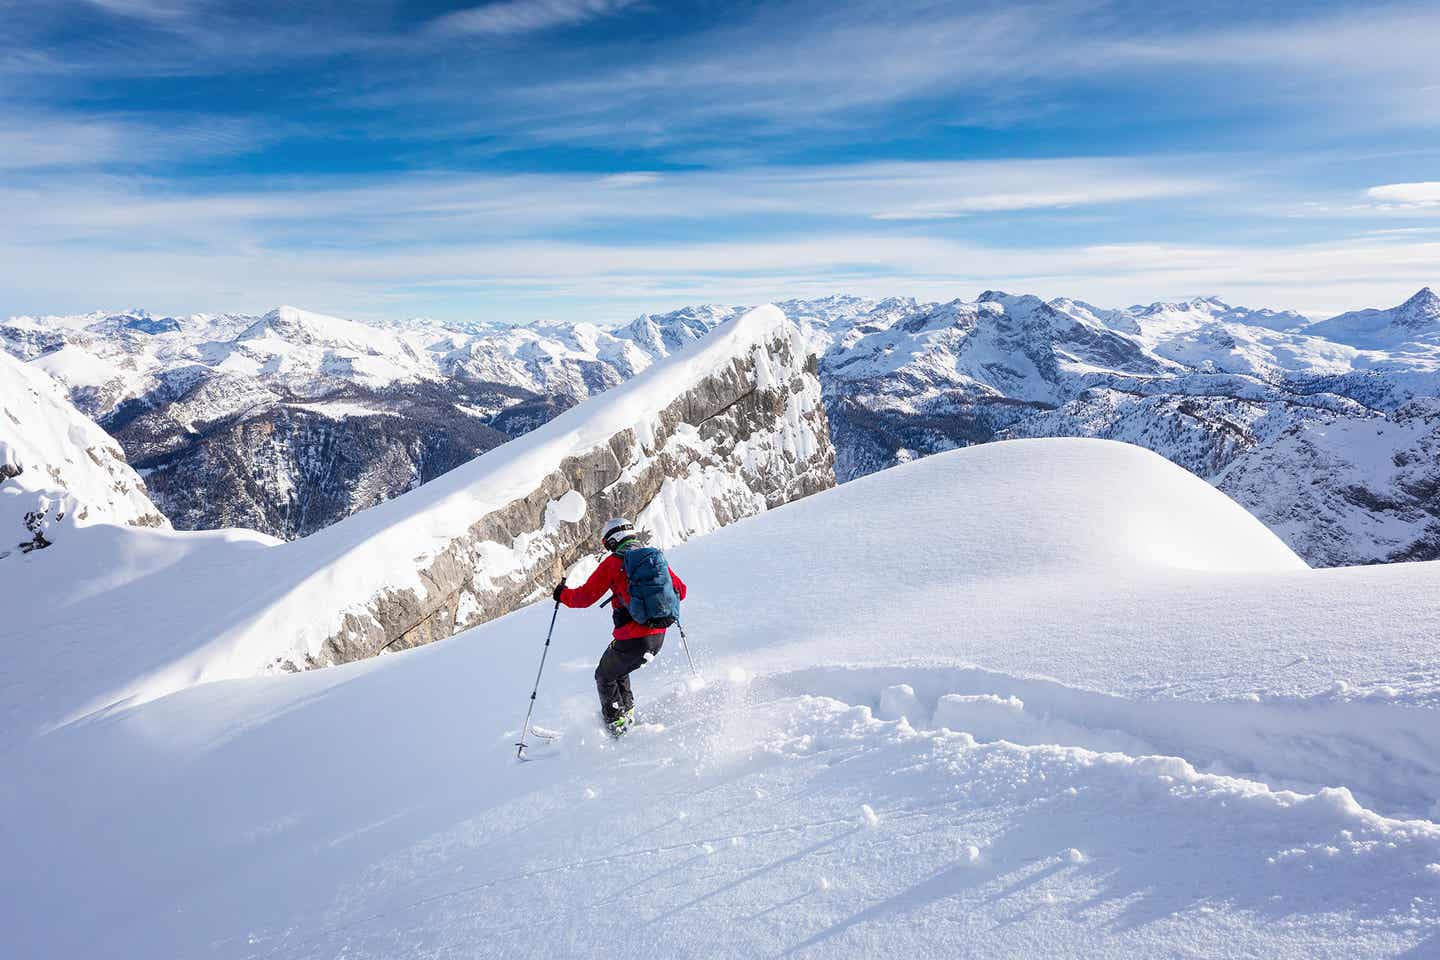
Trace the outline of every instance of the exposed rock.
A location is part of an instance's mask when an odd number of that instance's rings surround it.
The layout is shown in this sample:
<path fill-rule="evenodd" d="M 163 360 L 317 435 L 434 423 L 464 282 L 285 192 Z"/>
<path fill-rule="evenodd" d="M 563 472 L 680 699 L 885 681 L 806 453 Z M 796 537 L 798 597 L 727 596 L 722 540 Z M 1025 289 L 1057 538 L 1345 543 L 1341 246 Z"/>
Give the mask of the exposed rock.
<path fill-rule="evenodd" d="M 174 416 L 182 401 L 111 422 L 110 430 L 124 443 L 135 466 L 143 471 L 152 496 L 179 529 L 241 526 L 289 539 L 306 536 L 360 510 L 413 489 L 510 439 L 474 413 L 482 398 L 474 387 L 449 395 L 427 383 L 374 392 L 351 388 L 328 395 L 323 401 L 275 401 L 214 422 L 179 423 Z M 503 402 L 517 402 L 507 391 Z"/>
<path fill-rule="evenodd" d="M 317 645 L 304 666 L 338 663 L 427 643 L 517 608 L 599 547 L 594 531 L 599 519 L 614 515 L 632 516 L 664 546 L 833 486 L 834 456 L 821 403 L 816 363 L 793 328 L 774 310 L 743 321 L 753 328 L 743 351 L 678 390 L 642 420 L 569 455 L 535 480 L 529 493 L 481 514 L 419 567 L 420 586 L 378 589 Z M 471 483 L 484 484 L 486 457 L 467 467 Z"/>

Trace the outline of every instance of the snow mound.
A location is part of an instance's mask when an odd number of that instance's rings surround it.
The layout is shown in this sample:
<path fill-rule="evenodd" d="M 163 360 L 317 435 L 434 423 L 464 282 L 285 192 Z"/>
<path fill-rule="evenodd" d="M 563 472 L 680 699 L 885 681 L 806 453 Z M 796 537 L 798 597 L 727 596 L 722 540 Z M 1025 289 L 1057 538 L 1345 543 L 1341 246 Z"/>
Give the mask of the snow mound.
<path fill-rule="evenodd" d="M 940 573 L 952 578 L 1012 577 L 1052 570 L 1070 575 L 1112 569 L 1140 570 L 1154 568 L 1224 572 L 1286 572 L 1307 567 L 1281 540 L 1226 495 L 1158 455 L 1133 445 L 1085 439 L 1047 439 L 992 443 L 906 465 L 903 484 L 873 475 L 848 484 L 866 504 L 866 517 L 856 517 L 852 554 L 857 564 L 883 547 L 892 531 L 919 523 L 947 532 L 954 560 Z"/>

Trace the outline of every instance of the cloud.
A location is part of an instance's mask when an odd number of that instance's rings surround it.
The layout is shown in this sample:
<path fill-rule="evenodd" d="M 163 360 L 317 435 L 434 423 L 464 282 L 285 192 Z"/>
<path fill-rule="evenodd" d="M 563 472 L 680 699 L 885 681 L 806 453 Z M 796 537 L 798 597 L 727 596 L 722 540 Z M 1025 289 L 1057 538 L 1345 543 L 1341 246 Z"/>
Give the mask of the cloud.
<path fill-rule="evenodd" d="M 119 116 L 92 116 L 8 109 L 4 101 L 0 105 L 0 171 L 37 171 L 52 168 L 88 169 L 133 168 L 158 162 L 172 163 L 208 157 L 233 156 L 264 148 L 268 136 L 251 122 L 235 118 L 190 116 L 183 123 L 165 122 L 158 115 L 142 119 Z"/>
<path fill-rule="evenodd" d="M 577 24 L 613 15 L 632 5 L 635 0 L 501 0 L 447 14 L 431 22 L 429 30 L 432 34 L 492 35 L 499 36 L 521 34 Z"/>
<path fill-rule="evenodd" d="M 1214 78 L 1229 78 L 1247 106 L 1284 105 L 1289 113 L 1303 107 L 1323 114 L 1340 106 L 1348 110 L 1347 122 L 1373 126 L 1428 126 L 1440 113 L 1440 104 L 1432 90 L 1440 81 L 1440 61 L 1433 56 L 1434 37 L 1440 34 L 1440 8 L 1433 4 L 1388 4 L 1344 6 L 1337 11 L 1315 11 L 1302 5 L 1299 14 L 1265 15 L 1258 21 L 1147 34 L 1134 32 L 1098 42 L 1094 48 L 1097 61 L 1111 67 L 1201 69 L 1211 74 L 1199 89 L 1215 90 Z"/>
<path fill-rule="evenodd" d="M 483 56 L 451 56 L 470 38 L 529 36 L 631 10 L 624 0 L 499 0 L 428 21 L 406 20 L 388 3 L 282 8 L 198 0 L 85 0 L 138 23 L 96 17 L 104 31 L 61 44 L 73 4 L 25 5 L 36 48 L 0 50 L 10 102 L 0 104 L 0 223 L 28 244 L 0 263 L 0 291 L 50 310 L 77 297 L 215 309 L 233 297 L 390 304 L 444 300 L 444 310 L 510 297 L 508 310 L 628 303 L 648 308 L 695 299 L 749 300 L 850 288 L 882 293 L 1003 285 L 1117 301 L 1198 290 L 1256 289 L 1280 306 L 1374 305 L 1371 291 L 1434 271 L 1406 257 L 1434 247 L 1364 240 L 1342 247 L 1284 247 L 1285 238 L 1321 235 L 1322 224 L 1407 223 L 1436 208 L 1429 184 L 1385 183 L 1357 196 L 1353 170 L 1372 183 L 1417 175 L 1414 165 L 1334 157 L 1333 144 L 1400 145 L 1379 135 L 1344 141 L 1334 117 L 1374 126 L 1422 125 L 1439 115 L 1440 62 L 1427 51 L 1440 25 L 1440 8 L 1375 6 L 1361 13 L 1263 9 L 1171 16 L 1172 7 L 1068 0 L 1022 6 L 871 0 L 832 4 L 755 3 L 694 23 L 673 17 L 642 38 L 620 30 L 594 44 L 569 36 L 488 45 Z M 1191 143 L 1257 142 L 1255 155 L 983 161 L 814 163 L 814 157 L 947 156 L 1119 149 L 1158 150 L 1176 133 Z M 145 111 L 156 84 L 126 85 L 138 73 L 227 75 L 225 83 L 193 85 L 199 110 L 255 110 L 256 123 Z M 548 166 L 622 156 L 641 169 L 605 173 L 481 174 L 440 171 L 538 145 L 568 148 L 540 158 Z M 295 175 L 330 163 L 430 171 L 342 178 Z M 176 164 L 277 145 L 259 164 Z M 1299 117 L 1322 120 L 1327 150 L 1292 135 Z M 1201 246 L 1197 237 L 1265 237 L 1282 246 Z M 1185 245 L 1086 244 L 1086 240 L 1176 239 Z M 135 104 L 134 113 L 100 115 L 98 104 Z M 976 136 L 973 126 L 1009 126 L 1002 136 Z M 809 165 L 764 165 L 777 155 Z M 537 155 L 504 156 L 498 169 Z"/>
<path fill-rule="evenodd" d="M 172 21 L 185 19 L 196 13 L 204 4 L 204 0 L 86 0 L 92 5 L 112 14 L 131 18 L 154 21 Z"/>
<path fill-rule="evenodd" d="M 81 171 L 56 173 L 26 182 L 0 184 L 0 208 L 10 223 L 40 239 L 105 238 L 124 243 L 139 229 L 172 238 L 211 238 L 220 230 L 243 230 L 270 243 L 342 244 L 358 232 L 377 243 L 466 241 L 489 236 L 529 236 L 585 226 L 646 228 L 662 223 L 701 224 L 718 233 L 745 229 L 745 221 L 783 219 L 789 232 L 814 222 L 925 221 L 971 214 L 1077 208 L 1092 205 L 1147 202 L 1221 191 L 1222 182 L 1183 172 L 1184 161 L 1171 158 L 1156 163 L 1110 158 L 983 162 L 893 163 L 747 168 L 726 171 L 626 172 L 604 175 L 556 174 L 420 174 L 383 178 L 294 180 L 265 190 L 218 189 L 181 191 L 145 177 L 104 177 Z M 17 162 L 36 164 L 76 159 L 92 148 L 82 143 L 50 153 L 46 134 L 26 153 L 16 151 Z M 105 156 L 125 150 L 126 134 L 102 129 L 95 149 Z M 151 149 L 177 150 L 180 146 L 167 142 Z"/>
<path fill-rule="evenodd" d="M 122 127 L 110 122 L 52 118 L 31 122 L 0 118 L 0 170 L 22 170 L 47 167 L 81 165 L 89 166 L 116 161 L 123 156 L 123 146 L 127 139 Z"/>
<path fill-rule="evenodd" d="M 641 116 L 666 128 L 700 128 L 731 117 L 786 124 L 813 126 L 832 116 L 857 113 L 917 97 L 961 90 L 967 97 L 982 97 L 1003 87 L 1002 97 L 1030 81 L 1073 70 L 1084 58 L 1057 41 L 1074 31 L 1079 3 L 1050 3 L 1026 10 L 1001 6 L 963 10 L 909 2 L 858 2 L 798 10 L 790 5 L 761 6 L 752 16 L 725 19 L 724 25 L 618 66 L 603 66 L 572 79 L 539 82 L 513 91 L 521 106 L 541 104 L 559 116 L 572 115 L 598 134 L 617 123 L 629 127 Z"/>
<path fill-rule="evenodd" d="M 1410 207 L 1433 207 L 1440 206 L 1440 181 L 1428 181 L 1380 185 L 1369 188 L 1365 193 L 1369 198 L 1387 206 Z"/>
<path fill-rule="evenodd" d="M 1058 190 L 1046 183 L 1032 183 L 1021 189 L 967 192 L 962 185 L 952 191 L 953 197 L 934 199 L 916 203 L 906 208 L 886 210 L 872 215 L 874 219 L 900 221 L 953 219 L 983 213 L 1010 212 L 1045 209 L 1057 209 L 1217 192 L 1220 188 L 1213 182 L 1198 178 L 1175 177 L 1117 178 L 1112 181 L 1098 180 L 1087 183 L 1068 183 Z"/>
<path fill-rule="evenodd" d="M 539 238 L 514 241 L 394 244 L 376 248 L 362 242 L 300 251 L 272 247 L 243 232 L 219 231 L 205 242 L 155 248 L 140 242 L 87 253 L 65 245 L 0 240 L 0 288 L 28 299 L 0 304 L 0 312 L 53 312 L 137 304 L 164 311 L 262 309 L 280 302 L 298 302 L 344 315 L 389 316 L 422 314 L 451 319 L 497 318 L 524 322 L 542 317 L 612 319 L 702 301 L 741 303 L 846 292 L 875 296 L 913 295 L 936 299 L 970 297 L 990 286 L 1047 297 L 1066 295 L 1112 305 L 1216 291 L 1247 305 L 1291 308 L 1318 315 L 1399 302 L 1423 284 L 1435 284 L 1440 242 L 1364 239 L 1332 243 L 1283 245 L 1127 243 L 992 247 L 947 237 L 846 230 L 770 239 L 735 239 L 704 242 L 573 242 Z M 76 268 L 87 277 L 82 302 L 76 302 Z"/>
<path fill-rule="evenodd" d="M 658 173 L 646 171 L 637 171 L 602 176 L 600 183 L 606 186 L 621 188 L 647 185 L 657 183 L 662 179 Z"/>
<path fill-rule="evenodd" d="M 1154 109 L 1175 117 L 1194 112 L 1210 121 L 1224 102 L 1223 116 L 1261 112 L 1271 117 L 1271 131 L 1344 120 L 1347 128 L 1425 126 L 1440 115 L 1440 60 L 1431 55 L 1432 38 L 1440 33 L 1440 6 L 1374 6 L 1361 12 L 1317 13 L 1305 8 L 1280 16 L 1266 11 L 1217 23 L 1196 16 L 1170 17 L 1158 3 L 1152 17 L 1122 16 L 1115 4 L 1070 2 L 1004 6 L 891 2 L 833 4 L 798 18 L 791 7 L 763 6 L 757 14 L 635 59 L 594 67 L 563 79 L 507 88 L 509 106 L 527 119 L 520 136 L 543 142 L 624 140 L 661 148 L 697 141 L 735 143 L 731 128 L 742 126 L 744 139 L 794 140 L 798 132 L 832 134 L 848 129 L 865 130 L 898 104 L 919 104 L 919 122 L 995 128 L 1044 126 L 1100 108 L 1115 91 L 1155 88 Z M 1074 95 L 1082 87 L 1097 98 L 1093 105 Z"/>
<path fill-rule="evenodd" d="M 1428 39 L 1440 32 L 1440 7 L 1373 5 L 1362 11 L 1255 10 L 1223 16 L 1164 3 L 1141 5 L 1074 0 L 1021 3 L 936 4 L 931 0 L 854 0 L 836 4 L 752 3 L 709 18 L 666 17 L 648 4 L 657 40 L 610 36 L 602 43 L 561 43 L 495 44 L 485 57 L 451 57 L 446 45 L 476 37 L 514 37 L 614 16 L 637 7 L 632 0 L 496 0 L 419 22 L 379 14 L 385 4 L 359 4 L 341 19 L 330 5 L 275 8 L 207 0 L 86 0 L 165 31 L 131 30 L 107 43 L 50 47 L 54 29 L 32 31 L 35 50 L 0 52 L 0 73 L 63 78 L 32 86 L 41 98 L 57 83 L 98 85 L 135 75 L 273 74 L 283 69 L 303 85 L 347 57 L 340 82 L 324 75 L 326 119 L 307 117 L 306 124 L 352 129 L 332 111 L 353 110 L 371 130 L 402 130 L 411 142 L 470 138 L 502 150 L 560 143 L 656 152 L 673 161 L 722 147 L 813 152 L 814 142 L 915 142 L 956 127 L 1059 129 L 1074 143 L 1075 130 L 1115 98 L 1149 115 L 1163 135 L 1162 115 L 1208 123 L 1265 122 L 1267 133 L 1344 118 L 1351 127 L 1423 126 L 1440 117 L 1440 59 L 1430 56 Z M 1154 89 L 1151 105 L 1134 107 L 1134 91 Z M 1118 120 L 1101 115 L 1093 126 L 1112 129 Z"/>

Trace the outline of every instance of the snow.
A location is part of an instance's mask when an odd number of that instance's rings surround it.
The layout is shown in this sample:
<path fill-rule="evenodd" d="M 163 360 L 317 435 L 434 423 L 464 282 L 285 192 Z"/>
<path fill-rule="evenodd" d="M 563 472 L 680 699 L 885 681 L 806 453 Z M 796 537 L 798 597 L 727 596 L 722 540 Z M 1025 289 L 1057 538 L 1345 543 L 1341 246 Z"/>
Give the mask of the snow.
<path fill-rule="evenodd" d="M 9 722 L 25 732 L 121 703 L 153 699 L 195 683 L 249 676 L 283 661 L 302 662 L 343 625 L 343 619 L 384 589 L 428 589 L 417 571 L 482 516 L 532 492 L 536 482 L 568 458 L 588 452 L 625 429 L 648 422 L 703 377 L 732 367 L 736 358 L 758 354 L 779 337 L 798 341 L 798 334 L 776 307 L 763 307 L 728 322 L 702 341 L 606 393 L 603 402 L 583 405 L 405 495 L 373 507 L 302 540 L 259 550 L 253 541 L 210 541 L 207 563 L 176 568 L 162 581 L 126 583 L 123 597 L 91 596 L 61 603 L 68 627 L 86 635 L 85 645 L 53 654 L 25 649 L 7 651 L 4 665 L 27 674 L 29 682 L 0 701 Z M 546 530 L 518 533 L 511 543 L 486 542 L 480 549 L 484 577 L 504 578 L 521 569 L 527 556 L 544 549 L 547 530 L 582 517 L 583 498 L 567 493 L 547 513 Z M 20 635 L 41 636 L 54 629 L 55 611 L 16 600 L 40 594 L 57 573 L 54 567 L 36 563 L 0 584 L 0 599 L 20 608 L 12 626 Z M 676 483 L 656 509 L 669 517 L 664 546 L 719 525 L 718 517 L 699 517 L 695 498 Z M 719 468 L 694 475 L 697 488 L 729 497 L 735 517 L 766 507 L 745 484 Z M 137 640 L 130 625 L 109 616 L 115 603 L 153 609 L 145 634 Z M 102 574 L 84 558 L 102 554 L 88 549 L 72 556 L 67 574 L 80 582 Z M 790 408 L 778 431 L 789 448 L 798 448 L 799 410 Z M 129 652 L 125 659 L 90 652 L 121 647 Z M 803 357 L 800 343 L 792 341 L 792 354 Z M 178 545 L 187 534 L 168 533 Z"/>
<path fill-rule="evenodd" d="M 1311 571 L 1235 503 L 1156 456 L 1126 445 L 1078 439 L 986 444 L 897 467 L 724 528 L 667 552 L 692 591 L 683 608 L 689 643 L 708 683 L 691 685 L 676 635 L 634 681 L 644 725 L 618 744 L 598 733 L 591 672 L 609 634 L 607 611 L 561 611 L 534 718 L 565 735 L 535 763 L 516 763 L 514 747 L 553 607 L 545 602 L 428 647 L 333 669 L 204 684 L 7 744 L 0 793 L 0 860 L 21 882 L 0 903 L 0 933 L 13 956 L 395 957 L 400 956 L 861 957 L 1430 956 L 1440 949 L 1440 826 L 1427 820 L 1440 793 L 1440 678 L 1434 660 L 1440 563 Z M 1027 744 L 984 735 L 998 719 L 1021 725 Z"/>
<path fill-rule="evenodd" d="M 71 387 L 99 387 L 115 381 L 127 381 L 126 371 L 121 365 L 91 353 L 76 345 L 66 345 L 60 349 L 37 358 L 31 364 Z"/>
<path fill-rule="evenodd" d="M 306 403 L 291 403 L 284 405 L 289 408 L 308 412 L 334 419 L 341 419 L 349 417 L 386 416 L 398 416 L 397 412 L 353 402 L 337 401 L 322 401 Z"/>
<path fill-rule="evenodd" d="M 168 526 L 149 499 L 139 476 L 129 467 L 117 443 L 70 404 L 59 384 L 39 368 L 0 352 L 0 560 L 9 564 L 4 573 L 12 576 L 16 565 L 42 561 L 43 552 L 23 557 L 15 556 L 18 544 L 40 533 L 53 543 L 72 538 L 80 527 L 102 523 Z M 67 549 L 67 561 L 79 559 Z"/>
<path fill-rule="evenodd" d="M 1362 348 L 1377 349 L 1394 348 L 1404 344 L 1426 343 L 1433 348 L 1440 345 L 1440 296 L 1427 286 L 1398 307 L 1383 309 L 1369 309 L 1342 314 L 1309 326 L 1306 333 Z"/>

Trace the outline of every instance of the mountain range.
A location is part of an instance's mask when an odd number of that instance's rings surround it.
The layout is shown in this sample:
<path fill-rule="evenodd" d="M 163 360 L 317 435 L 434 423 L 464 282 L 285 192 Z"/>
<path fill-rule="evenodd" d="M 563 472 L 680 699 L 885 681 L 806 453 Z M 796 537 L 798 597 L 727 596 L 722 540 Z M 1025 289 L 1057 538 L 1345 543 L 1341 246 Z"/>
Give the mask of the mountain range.
<path fill-rule="evenodd" d="M 1062 427 L 1128 423 L 1199 457 L 1211 433 L 1167 430 L 1257 405 L 1298 431 L 1274 440 L 1251 423 L 1252 447 L 1219 425 L 1230 475 L 1256 449 L 1287 470 L 1308 430 L 1369 464 L 1393 449 L 1398 419 L 1331 389 L 1302 394 L 1295 380 L 1218 369 L 1269 350 L 1341 351 L 1336 341 L 1238 322 L 1220 345 L 1211 303 L 1103 318 L 1091 308 L 989 293 L 970 303 L 810 303 L 801 326 L 772 304 L 733 317 L 627 379 L 438 478 L 290 542 L 245 529 L 170 530 L 115 444 L 40 366 L 0 355 L 0 532 L 29 538 L 0 560 L 0 824 L 0 861 L 25 880 L 0 902 L 0 953 L 6 957 L 203 956 L 234 958 L 569 955 L 734 956 L 1149 956 L 1202 955 L 1418 957 L 1436 953 L 1440 864 L 1440 673 L 1434 656 L 1440 562 L 1312 570 L 1278 535 L 1210 483 L 1136 444 L 1081 438 L 1005 439 L 1052 418 Z M 618 743 L 599 726 L 593 664 L 611 644 L 612 612 L 549 603 L 556 581 L 581 582 L 600 563 L 599 519 L 631 515 L 688 584 L 679 624 L 634 679 L 640 722 Z M 371 399 L 283 395 L 285 376 L 401 382 L 391 358 L 341 326 L 295 313 L 206 349 L 279 397 L 270 407 L 329 404 L 337 422 L 400 414 L 335 410 Z M 999 439 L 896 464 L 838 485 L 831 426 L 850 431 L 850 468 L 870 469 L 967 439 Z M 1210 362 L 1173 360 L 1178 327 L 1209 339 Z M 137 336 L 174 337 L 186 323 L 135 316 Z M 1422 371 L 1392 370 L 1380 385 L 1397 398 Z M 932 433 L 899 435 L 924 410 Z M 1390 362 L 1356 347 L 1344 364 Z M 1409 332 L 1392 354 L 1425 352 Z"/>
<path fill-rule="evenodd" d="M 840 482 L 936 452 L 997 439 L 1072 436 L 1125 440 L 1148 448 L 1201 476 L 1243 504 L 1313 565 L 1334 565 L 1440 557 L 1440 299 L 1427 287 L 1401 305 L 1315 321 L 1296 312 L 1241 308 L 1212 297 L 1108 309 L 1068 298 L 1042 299 L 993 291 L 945 302 L 839 296 L 777 303 L 814 351 Z M 421 319 L 374 326 L 283 307 L 263 315 L 156 316 L 140 311 L 60 317 L 15 317 L 0 326 L 0 346 L 62 381 L 74 403 L 119 441 L 162 512 L 180 529 L 245 526 L 287 539 L 308 535 L 358 510 L 396 496 L 546 422 L 571 405 L 620 384 L 745 311 L 740 307 L 695 306 L 607 329 L 584 323 L 442 325 Z"/>

